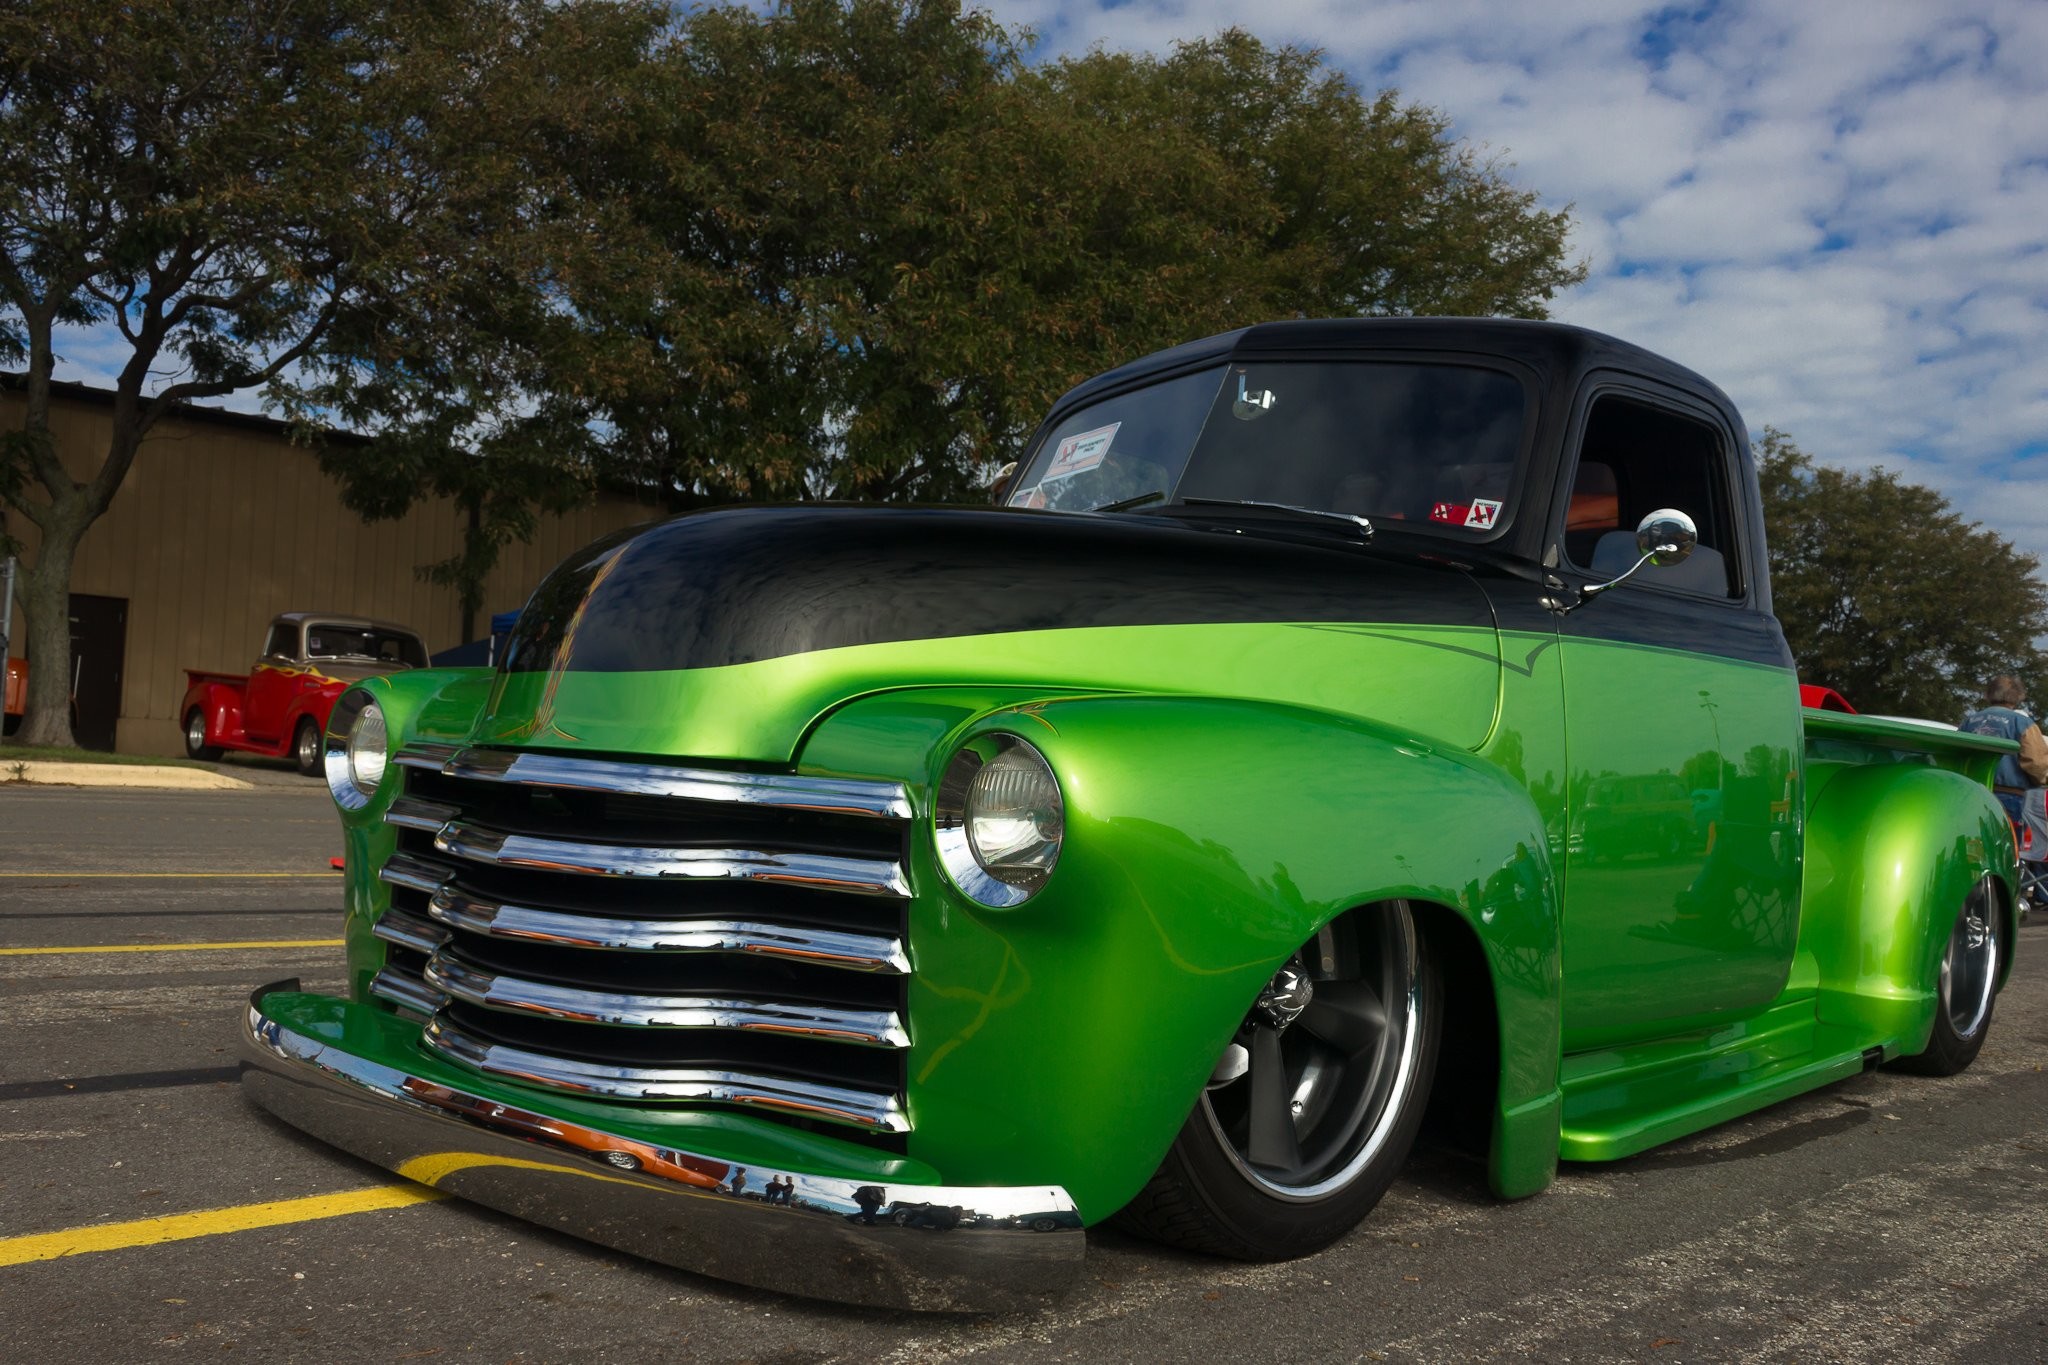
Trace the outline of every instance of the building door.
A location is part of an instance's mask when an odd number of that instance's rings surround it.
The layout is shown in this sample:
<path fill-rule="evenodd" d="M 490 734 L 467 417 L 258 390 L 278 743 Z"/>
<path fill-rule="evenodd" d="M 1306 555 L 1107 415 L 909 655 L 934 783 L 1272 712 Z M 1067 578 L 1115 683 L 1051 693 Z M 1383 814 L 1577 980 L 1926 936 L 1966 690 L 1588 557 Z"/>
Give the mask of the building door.
<path fill-rule="evenodd" d="M 126 599 L 73 593 L 70 598 L 71 676 L 73 695 L 73 731 L 79 746 L 108 752 L 114 750 L 121 705 L 125 655 Z"/>

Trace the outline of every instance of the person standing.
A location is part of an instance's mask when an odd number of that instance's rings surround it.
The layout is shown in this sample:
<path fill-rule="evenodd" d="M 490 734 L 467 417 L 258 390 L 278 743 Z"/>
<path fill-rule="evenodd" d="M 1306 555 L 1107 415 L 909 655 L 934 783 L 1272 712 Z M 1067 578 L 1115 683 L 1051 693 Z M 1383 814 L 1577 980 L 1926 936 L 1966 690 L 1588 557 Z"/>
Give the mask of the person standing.
<path fill-rule="evenodd" d="M 1982 705 L 1965 713 L 1959 728 L 1965 732 L 2017 741 L 2019 752 L 2002 756 L 1994 776 L 1994 792 L 2013 820 L 2021 819 L 2028 787 L 2048 786 L 2048 740 L 2025 707 L 2026 691 L 2017 678 L 2006 674 L 1993 679 L 1984 692 Z"/>

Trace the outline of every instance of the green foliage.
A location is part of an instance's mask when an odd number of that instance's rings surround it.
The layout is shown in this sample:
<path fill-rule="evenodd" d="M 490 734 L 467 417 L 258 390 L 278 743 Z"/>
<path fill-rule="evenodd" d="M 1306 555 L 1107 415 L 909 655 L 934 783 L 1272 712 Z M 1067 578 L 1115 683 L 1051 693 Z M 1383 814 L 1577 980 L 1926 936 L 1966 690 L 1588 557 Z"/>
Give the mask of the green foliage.
<path fill-rule="evenodd" d="M 1169 344 L 1275 316 L 1425 311 L 1542 315 L 1545 300 L 1584 275 L 1562 259 L 1567 222 L 1448 139 L 1443 117 L 1384 95 L 1369 101 L 1312 52 L 1269 48 L 1236 30 L 1160 58 L 1101 53 L 1031 69 L 1008 32 L 947 0 L 790 0 L 764 15 L 740 6 L 689 13 L 654 58 L 652 119 L 642 139 L 579 156 L 590 191 L 622 196 L 634 221 L 567 278 L 570 295 L 609 355 L 601 371 L 618 385 L 602 406 L 616 453 L 640 479 L 687 503 L 753 498 L 958 498 L 1015 449 L 1055 396 L 1088 375 Z M 623 263 L 644 271 L 637 289 L 617 285 Z"/>
<path fill-rule="evenodd" d="M 2038 643 L 2048 635 L 2048 592 L 2038 561 L 1981 524 L 1966 522 L 1936 490 L 1904 482 L 1881 468 L 1862 475 L 1817 464 L 1784 433 L 1768 427 L 1756 450 L 1768 535 L 1774 604 L 1804 680 L 1837 688 L 1862 711 L 1956 720 L 1994 675 L 2020 675 L 2037 701 L 2048 698 L 2048 655 Z"/>
<path fill-rule="evenodd" d="M 314 433 L 330 423 L 377 431 L 394 445 L 377 468 L 399 481 L 350 494 L 368 510 L 448 491 L 488 511 L 472 542 L 492 546 L 591 481 L 556 477 L 581 447 L 559 445 L 565 426 L 587 447 L 581 421 L 565 423 L 530 363 L 530 334 L 562 311 L 544 292 L 548 196 L 558 185 L 526 151 L 536 131 L 603 115 L 607 72 L 632 66 L 666 9 L 649 0 L 449 0 L 429 6 L 361 0 L 138 0 L 83 5 L 62 0 L 0 0 L 0 329 L 0 354 L 28 360 L 26 437 L 1 450 L 0 497 L 42 531 L 26 582 L 32 641 L 61 650 L 63 598 L 77 542 L 119 488 L 143 436 L 175 403 L 255 389 Z M 125 340 L 107 450 L 81 481 L 68 472 L 45 437 L 57 327 L 97 323 Z M 61 738 L 61 670 L 35 670 L 29 726 L 43 739 Z"/>
<path fill-rule="evenodd" d="M 501 545 L 610 480 L 687 505 L 749 498 L 961 498 L 1016 448 L 1056 395 L 1088 375 L 1165 345 L 1275 316 L 1409 312 L 1543 314 L 1547 300 L 1585 274 L 1563 257 L 1568 222 L 1449 137 L 1442 114 L 1361 92 L 1311 50 L 1274 49 L 1235 29 L 1160 57 L 1100 53 L 1031 67 L 1007 29 L 951 0 L 810 0 L 678 10 L 660 0 L 456 0 L 429 6 L 358 0 L 122 0 L 108 5 L 0 0 L 0 352 L 28 360 L 31 435 L 45 427 L 54 329 L 69 322 L 111 325 L 129 342 L 107 458 L 84 484 L 69 478 L 46 441 L 10 442 L 0 496 L 42 528 L 31 615 L 52 615 L 77 541 L 119 486 L 142 435 L 174 402 L 259 388 L 316 441 L 328 426 L 371 434 L 321 449 L 355 511 L 395 517 L 429 495 L 452 498 L 465 518 L 463 550 L 421 573 L 456 588 L 470 611 Z"/>

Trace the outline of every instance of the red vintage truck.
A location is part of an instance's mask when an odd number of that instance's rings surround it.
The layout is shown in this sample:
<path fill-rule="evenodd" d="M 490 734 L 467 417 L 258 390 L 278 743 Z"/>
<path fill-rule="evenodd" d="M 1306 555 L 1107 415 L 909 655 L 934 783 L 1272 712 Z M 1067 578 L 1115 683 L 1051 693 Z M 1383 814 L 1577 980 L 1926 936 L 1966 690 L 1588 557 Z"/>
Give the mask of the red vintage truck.
<path fill-rule="evenodd" d="M 300 773 L 311 775 L 321 770 L 322 735 L 335 700 L 349 684 L 370 676 L 426 666 L 428 658 L 420 637 L 409 628 L 369 619 L 322 612 L 286 612 L 273 619 L 261 655 L 246 676 L 187 669 L 188 686 L 180 711 L 188 756 L 212 761 L 226 748 L 293 759 Z"/>

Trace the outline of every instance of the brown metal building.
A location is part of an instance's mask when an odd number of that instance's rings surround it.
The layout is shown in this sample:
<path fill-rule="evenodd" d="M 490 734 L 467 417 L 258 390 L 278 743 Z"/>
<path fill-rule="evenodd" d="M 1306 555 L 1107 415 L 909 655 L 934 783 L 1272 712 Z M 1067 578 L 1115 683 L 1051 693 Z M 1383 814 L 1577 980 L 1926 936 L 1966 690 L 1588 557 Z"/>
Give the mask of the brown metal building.
<path fill-rule="evenodd" d="M 187 668 L 243 672 L 259 652 L 269 620 L 281 610 L 310 609 L 387 619 L 419 630 L 431 652 L 458 644 L 459 606 L 454 590 L 424 583 L 414 568 L 450 557 L 458 547 L 462 514 L 448 501 L 423 502 L 401 519 L 368 525 L 341 505 L 339 486 L 322 472 L 314 454 L 289 442 L 284 424 L 258 416 L 189 407 L 160 421 L 146 440 L 110 509 L 85 535 L 73 568 L 71 608 L 79 742 L 135 754 L 182 753 L 178 714 Z M 567 516 L 543 519 L 530 544 L 507 546 L 484 594 L 484 614 L 519 607 L 540 578 L 568 553 L 612 530 L 661 515 L 650 505 L 611 496 Z M 66 467 L 81 479 L 97 468 L 109 441 L 111 394 L 84 385 L 55 384 L 50 423 Z M 37 528 L 20 514 L 3 512 L 7 532 L 25 545 L 24 564 L 33 559 Z M 0 430 L 20 430 L 24 395 L 0 388 Z M 16 603 L 13 654 L 25 650 L 26 624 Z"/>

